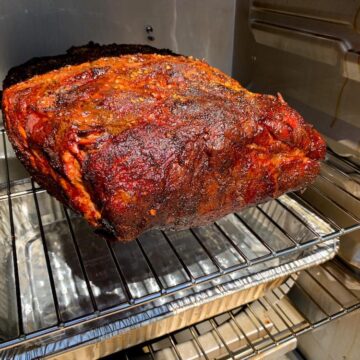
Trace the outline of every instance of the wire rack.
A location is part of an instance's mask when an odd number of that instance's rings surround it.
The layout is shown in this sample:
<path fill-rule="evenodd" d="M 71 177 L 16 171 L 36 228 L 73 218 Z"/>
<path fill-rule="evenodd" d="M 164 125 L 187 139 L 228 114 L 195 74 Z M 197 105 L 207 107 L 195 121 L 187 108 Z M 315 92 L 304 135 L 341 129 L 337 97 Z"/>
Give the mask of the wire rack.
<path fill-rule="evenodd" d="M 262 265 L 269 267 L 297 259 L 321 244 L 360 228 L 360 202 L 359 198 L 360 172 L 354 165 L 330 152 L 317 182 L 302 194 L 291 194 L 236 214 L 231 214 L 210 226 L 178 232 L 165 232 L 153 231 L 128 244 L 99 240 L 84 221 L 66 209 L 33 182 L 17 160 L 7 139 L 4 129 L 0 129 L 0 239 L 2 250 L 0 257 L 0 272 L 6 276 L 0 276 L 0 350 L 62 329 L 66 329 L 144 304 L 179 292 L 215 281 L 242 270 L 247 273 L 259 271 Z"/>
<path fill-rule="evenodd" d="M 282 344 L 288 343 L 299 336 L 309 331 L 360 309 L 360 297 L 359 282 L 349 270 L 340 263 L 335 261 L 331 261 L 319 266 L 308 269 L 300 273 L 300 277 L 291 276 L 289 281 L 258 300 L 243 307 L 230 311 L 161 338 L 116 354 L 116 359 L 141 360 L 152 359 L 183 360 L 194 359 L 248 359 L 264 353 Z"/>

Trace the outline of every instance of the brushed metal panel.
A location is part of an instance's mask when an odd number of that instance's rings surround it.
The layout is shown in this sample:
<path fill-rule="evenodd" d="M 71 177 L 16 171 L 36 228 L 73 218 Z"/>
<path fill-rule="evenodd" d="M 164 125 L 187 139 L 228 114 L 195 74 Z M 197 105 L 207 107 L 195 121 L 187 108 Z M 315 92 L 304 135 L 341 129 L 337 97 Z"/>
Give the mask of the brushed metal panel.
<path fill-rule="evenodd" d="M 273 48 L 303 57 L 329 65 L 337 65 L 342 59 L 342 54 L 346 49 L 344 44 L 340 41 L 310 34 L 303 32 L 287 29 L 275 26 L 254 22 L 251 26 L 256 42 Z"/>
<path fill-rule="evenodd" d="M 360 58 L 359 53 L 354 52 L 352 51 L 348 51 L 345 55 L 345 57 L 343 61 L 343 73 L 344 77 L 348 78 L 355 81 L 360 82 Z"/>
<path fill-rule="evenodd" d="M 106 0 L 102 1 L 92 0 L 84 1 L 62 0 L 20 0 L 15 2 L 10 0 L 0 0 L 0 79 L 4 78 L 9 68 L 36 56 L 53 55 L 63 52 L 71 46 L 84 44 L 91 40 L 102 43 L 139 43 L 152 45 L 158 47 L 165 47 L 184 54 L 206 59 L 210 64 L 220 68 L 227 73 L 231 73 L 235 11 L 236 0 L 219 1 L 215 0 L 155 0 L 151 1 L 143 0 Z M 151 25 L 154 30 L 152 34 L 154 41 L 148 40 L 145 25 Z"/>
<path fill-rule="evenodd" d="M 349 25 L 353 24 L 355 15 L 357 10 L 360 6 L 360 1 L 358 0 L 344 2 L 336 0 L 319 0 L 315 1 L 311 0 L 295 0 L 290 1 L 286 0 L 254 0 L 252 4 L 256 7 L 278 12 L 299 16 L 309 17 L 317 19 L 342 23 Z"/>
<path fill-rule="evenodd" d="M 359 114 L 360 108 L 359 94 L 360 88 L 360 82 L 351 80 L 349 80 L 345 85 L 339 103 L 337 118 L 350 124 L 355 127 L 360 128 Z M 358 150 L 360 154 L 360 137 L 358 137 Z"/>

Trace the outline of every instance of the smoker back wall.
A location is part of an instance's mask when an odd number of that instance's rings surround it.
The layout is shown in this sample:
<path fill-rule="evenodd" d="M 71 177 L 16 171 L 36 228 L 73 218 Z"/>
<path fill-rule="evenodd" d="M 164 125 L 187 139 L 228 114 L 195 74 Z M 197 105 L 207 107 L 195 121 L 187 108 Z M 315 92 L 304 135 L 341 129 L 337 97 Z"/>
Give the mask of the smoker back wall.
<path fill-rule="evenodd" d="M 164 0 L 151 1 L 143 0 L 110 0 L 100 1 L 92 0 L 86 1 L 56 0 L 52 1 L 40 0 L 35 1 L 27 0 L 20 0 L 15 2 L 11 0 L 0 0 L 0 32 L 1 36 L 0 47 L 0 79 L 4 78 L 9 68 L 22 63 L 35 56 L 43 56 L 64 53 L 69 47 L 84 44 L 90 41 L 102 43 L 125 43 L 146 44 L 158 47 L 168 48 L 176 52 L 201 58 L 206 58 L 209 63 L 230 74 L 232 65 L 233 41 L 236 0 L 219 1 L 215 0 L 176 0 L 172 1 Z M 148 34 L 145 30 L 145 26 L 152 26 L 153 31 Z M 153 36 L 153 41 L 149 40 L 147 36 Z"/>

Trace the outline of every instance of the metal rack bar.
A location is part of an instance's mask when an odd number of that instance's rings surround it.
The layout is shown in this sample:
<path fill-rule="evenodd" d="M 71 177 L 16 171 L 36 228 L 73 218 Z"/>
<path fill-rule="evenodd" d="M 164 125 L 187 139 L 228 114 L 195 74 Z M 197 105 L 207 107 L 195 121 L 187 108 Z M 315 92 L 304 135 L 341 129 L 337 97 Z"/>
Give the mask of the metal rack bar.
<path fill-rule="evenodd" d="M 327 264 L 324 264 L 324 265 L 322 268 L 338 281 L 339 284 L 345 289 L 349 292 L 357 299 L 360 301 L 360 296 L 356 295 L 356 294 L 351 288 L 347 288 L 340 278 L 339 277 L 327 267 Z M 340 268 L 340 265 L 336 262 L 335 262 L 332 264 L 334 268 L 335 267 Z M 344 269 L 340 269 L 340 271 L 344 271 Z"/>
<path fill-rule="evenodd" d="M 292 329 L 295 325 L 288 316 L 282 309 L 278 307 L 278 303 L 277 305 L 275 302 L 274 307 L 279 315 L 283 320 L 283 321 L 287 326 L 291 332 L 295 335 L 295 334 Z M 266 296 L 264 298 L 271 307 L 271 302 L 268 300 Z M 280 297 L 279 298 L 277 294 L 273 294 L 278 298 L 276 299 L 281 300 Z"/>
<path fill-rule="evenodd" d="M 303 286 L 297 282 L 294 286 L 298 287 L 312 302 L 313 303 L 328 317 L 330 317 L 330 315 L 326 309 L 324 309 L 322 305 L 316 302 L 316 301 L 312 295 L 303 287 L 305 286 Z"/>
<path fill-rule="evenodd" d="M 288 207 L 282 202 L 278 199 L 275 199 L 276 204 L 282 208 L 287 212 L 291 214 L 296 220 L 306 228 L 308 232 L 313 234 L 314 238 L 311 240 L 315 239 L 321 235 L 319 234 L 317 234 L 298 214 L 289 207 Z M 289 234 L 286 230 L 279 227 L 287 236 Z"/>
<path fill-rule="evenodd" d="M 251 349 L 253 354 L 257 353 L 257 351 L 255 347 L 252 342 L 246 334 L 246 333 L 242 328 L 238 321 L 234 316 L 231 310 L 229 313 L 229 315 L 233 321 L 235 325 L 239 330 L 244 338 L 246 342 Z"/>
<path fill-rule="evenodd" d="M 345 193 L 343 194 L 349 198 L 349 201 L 358 203 L 359 206 L 360 204 L 360 200 L 350 192 L 347 190 L 342 188 L 330 179 L 320 174 L 319 174 L 318 178 L 325 182 L 326 183 L 330 184 L 338 189 L 339 191 Z M 334 202 L 340 206 L 338 202 L 335 200 L 333 200 Z M 355 215 L 352 216 L 356 217 L 358 221 L 359 219 L 359 217 Z M 344 208 L 343 205 L 342 208 Z"/>
<path fill-rule="evenodd" d="M 5 161 L 5 166 L 7 185 L 7 195 L 9 210 L 11 238 L 12 246 L 12 252 L 14 268 L 14 273 L 16 294 L 18 321 L 18 325 L 20 336 L 24 333 L 24 329 L 22 317 L 22 312 L 21 293 L 19 275 L 17 264 L 17 256 L 16 245 L 15 228 L 13 216 L 11 193 L 10 182 L 10 175 L 8 157 L 4 129 L 2 132 L 2 139 L 4 151 Z"/>
<path fill-rule="evenodd" d="M 213 257 L 207 248 L 202 242 L 197 235 L 191 228 L 190 230 L 191 232 L 195 238 L 198 242 L 199 244 L 205 252 L 209 258 L 210 259 L 211 259 L 213 263 L 217 268 L 218 269 L 217 273 L 222 274 L 223 272 L 223 270 L 217 259 Z"/>
<path fill-rule="evenodd" d="M 172 346 L 172 349 L 176 355 L 177 360 L 182 360 L 181 356 L 177 348 L 172 335 L 168 335 L 168 338 Z"/>
<path fill-rule="evenodd" d="M 263 298 L 259 299 L 259 301 L 263 306 L 266 310 L 266 308 L 263 303 L 264 302 L 266 302 L 268 305 L 276 314 L 281 320 L 284 325 L 285 325 L 287 329 L 292 335 L 292 336 L 296 336 L 296 335 L 292 328 L 283 317 L 275 306 L 274 307 L 267 298 L 265 295 Z"/>
<path fill-rule="evenodd" d="M 328 176 L 325 175 L 321 173 L 319 175 L 320 179 L 321 178 L 325 181 L 326 181 L 336 186 L 343 191 L 348 195 L 351 197 L 352 197 L 357 201 L 359 201 L 360 199 L 359 197 L 355 195 L 346 188 L 339 185 Z M 339 170 L 336 169 L 335 171 L 340 173 L 342 177 L 344 177 L 346 181 L 350 181 L 358 184 L 359 186 L 360 184 L 344 173 L 343 173 Z"/>
<path fill-rule="evenodd" d="M 150 353 L 151 359 L 155 360 L 155 357 L 154 352 L 151 345 L 149 345 L 148 348 Z"/>
<path fill-rule="evenodd" d="M 343 157 L 337 154 L 330 149 L 328 147 L 327 153 L 338 160 L 339 162 L 343 162 L 344 163 L 351 168 L 352 168 L 355 173 L 360 175 L 360 171 L 353 162 L 349 161 L 346 157 Z M 327 162 L 331 162 L 331 160 L 327 160 Z"/>
<path fill-rule="evenodd" d="M 266 326 L 262 321 L 257 315 L 255 311 L 252 308 L 251 304 L 250 304 L 246 307 L 245 312 L 248 311 L 249 311 L 256 320 L 261 326 L 261 329 L 264 329 L 267 335 L 272 341 L 276 346 L 278 343 L 275 339 L 271 333 L 267 328 Z"/>
<path fill-rule="evenodd" d="M 215 324 L 214 319 L 210 319 L 209 321 L 218 338 L 219 338 L 222 344 L 225 348 L 230 356 L 231 355 L 233 354 L 233 353 L 228 346 L 226 342 L 220 332 L 218 331 L 216 323 Z"/>
<path fill-rule="evenodd" d="M 143 247 L 138 239 L 136 239 L 136 241 L 144 257 L 145 258 L 150 269 L 160 290 L 161 294 L 165 293 L 163 287 L 159 278 L 156 274 L 156 272 L 153 266 L 153 265 L 149 259 Z"/>
<path fill-rule="evenodd" d="M 261 239 L 258 234 L 254 232 L 254 231 L 241 217 L 238 213 L 235 213 L 235 215 L 242 224 L 242 225 L 246 227 L 249 232 L 270 252 L 270 255 L 268 256 L 274 256 L 276 253 L 266 242 Z M 250 263 L 251 265 L 251 261 L 250 259 Z"/>
<path fill-rule="evenodd" d="M 260 298 L 257 303 L 259 304 L 264 311 L 267 311 L 267 309 L 264 304 L 262 300 L 261 302 L 262 299 Z M 275 324 L 273 324 L 275 330 L 278 332 L 280 332 L 280 328 L 279 330 L 278 324 L 273 323 Z"/>
<path fill-rule="evenodd" d="M 166 240 L 166 241 L 179 260 L 181 264 L 187 275 L 192 282 L 195 283 L 195 279 L 192 275 L 191 272 L 188 267 L 183 260 L 174 246 L 169 239 L 165 232 L 163 232 L 164 237 Z"/>
<path fill-rule="evenodd" d="M 115 255 L 113 247 L 109 244 L 109 240 L 107 239 L 106 238 L 106 243 L 109 250 L 114 260 L 115 265 L 118 273 L 121 279 L 122 285 L 125 291 L 128 303 L 132 305 L 133 304 L 135 303 L 135 299 L 132 297 L 131 292 L 128 285 L 126 281 L 123 273 Z"/>
<path fill-rule="evenodd" d="M 250 263 L 250 261 L 247 257 L 235 242 L 229 237 L 226 234 L 220 226 L 215 222 L 214 224 L 218 230 L 222 233 L 227 240 L 233 247 L 237 252 L 244 260 L 247 265 L 251 264 Z"/>
<path fill-rule="evenodd" d="M 96 314 L 100 311 L 99 310 L 97 306 L 95 298 L 91 290 L 90 282 L 83 262 L 81 258 L 81 254 L 80 251 L 75 235 L 73 228 L 71 224 L 70 218 L 67 210 L 66 207 L 63 207 L 67 223 L 71 236 L 74 246 L 76 254 L 79 260 L 79 262 L 85 281 L 87 288 L 91 301 L 93 308 Z"/>
<path fill-rule="evenodd" d="M 331 219 L 326 216 L 319 211 L 313 206 L 307 200 L 295 193 L 290 193 L 289 196 L 302 205 L 309 209 L 325 222 L 331 225 L 335 230 L 334 232 L 340 232 L 344 229 L 338 225 Z"/>
<path fill-rule="evenodd" d="M 316 282 L 318 286 L 330 296 L 334 301 L 335 302 L 341 307 L 341 311 L 342 310 L 344 309 L 342 305 L 332 293 L 326 289 L 326 287 L 318 281 L 318 279 L 311 274 L 312 273 L 306 270 L 305 272 Z"/>
<path fill-rule="evenodd" d="M 354 223 L 359 223 L 360 221 L 360 220 L 357 216 L 353 214 L 342 205 L 340 204 L 336 201 L 332 199 L 326 194 L 313 185 L 310 185 L 309 188 L 310 188 L 314 191 L 319 194 L 329 202 L 332 204 L 336 205 L 339 208 L 346 214 L 351 217 L 354 221 Z"/>
<path fill-rule="evenodd" d="M 47 269 L 48 271 L 51 290 L 58 321 L 59 321 L 59 326 L 63 326 L 63 322 L 59 305 L 56 292 L 56 288 L 54 280 L 53 273 L 51 269 L 51 265 L 48 248 L 46 241 L 40 213 L 39 205 L 36 193 L 33 193 L 36 211 L 38 219 L 40 233 L 41 237 L 42 245 L 44 249 L 44 253 L 46 264 Z M 32 180 L 32 188 L 34 188 L 34 184 Z"/>
<path fill-rule="evenodd" d="M 302 334 L 302 333 L 307 331 L 307 329 L 313 329 L 311 322 L 311 321 L 302 310 L 297 308 L 297 310 L 301 315 L 307 324 L 308 324 L 306 328 L 302 331 L 298 333 L 297 334 L 297 335 Z M 284 296 L 286 296 L 285 292 L 281 289 L 280 290 Z"/>
<path fill-rule="evenodd" d="M 249 359 L 256 355 L 260 354 L 266 350 L 269 350 L 275 347 L 282 342 L 276 340 L 267 328 L 266 326 L 250 307 L 250 304 L 245 307 L 244 314 L 247 316 L 248 320 L 252 322 L 257 329 L 258 327 L 253 320 L 252 315 L 259 323 L 261 327 L 258 331 L 264 329 L 266 336 L 264 337 L 260 336 L 253 341 L 249 340 L 252 345 L 252 349 L 254 349 L 254 353 L 252 353 L 242 356 L 241 359 Z M 240 349 L 233 354 L 238 355 L 244 353 L 244 351 Z M 221 358 L 224 359 L 228 359 L 227 354 Z M 247 310 L 250 310 L 252 317 L 248 314 Z M 259 346 L 264 344 L 265 341 L 265 345 L 265 346 L 261 347 Z M 266 344 L 266 343 L 266 342 L 272 341 L 270 343 Z"/>
<path fill-rule="evenodd" d="M 257 208 L 272 224 L 282 233 L 293 243 L 295 247 L 299 247 L 299 243 L 284 229 L 282 228 L 268 215 L 261 207 L 257 206 Z"/>
<path fill-rule="evenodd" d="M 323 165 L 326 167 L 324 168 L 329 168 L 335 171 L 345 178 L 358 184 L 360 184 L 360 183 L 357 179 L 352 177 L 344 171 L 335 166 L 330 166 L 332 165 L 326 162 Z M 330 161 L 329 161 L 330 163 L 332 162 Z"/>
<path fill-rule="evenodd" d="M 198 337 L 195 331 L 193 326 L 192 325 L 189 329 L 191 334 L 193 338 L 193 339 L 197 345 L 199 350 L 201 351 L 201 355 L 206 359 L 204 360 L 209 360 L 208 356 L 207 356 L 206 352 L 198 340 Z"/>
<path fill-rule="evenodd" d="M 16 197 L 20 196 L 24 196 L 32 194 L 33 192 L 38 193 L 45 192 L 47 191 L 41 188 L 34 188 L 36 189 L 31 189 L 23 190 L 16 192 L 11 192 L 9 195 L 5 194 L 4 195 L 0 195 L 0 200 L 6 199 L 8 196 L 12 198 L 16 196 Z M 11 181 L 7 182 L 10 184 L 11 184 Z"/>
<path fill-rule="evenodd" d="M 339 189 L 343 191 L 358 201 L 359 199 L 359 198 L 347 189 L 339 185 L 328 176 L 326 176 L 326 174 L 320 172 L 319 177 L 326 180 L 326 181 L 330 183 Z M 334 171 L 341 173 L 342 176 L 346 179 L 350 181 L 357 182 L 351 178 L 351 177 L 337 169 Z M 328 165 L 327 165 L 328 167 L 330 166 Z M 332 167 L 331 169 L 333 169 Z"/>
<path fill-rule="evenodd" d="M 215 332 L 223 344 L 223 348 L 228 352 L 221 357 L 221 359 L 239 358 L 244 359 L 249 359 L 256 355 L 263 353 L 277 346 L 298 337 L 298 336 L 347 314 L 360 310 L 360 296 L 356 296 L 357 302 L 349 307 L 344 307 L 339 311 L 327 314 L 327 319 L 313 322 L 304 316 L 302 310 L 292 303 L 280 286 L 281 298 L 274 289 L 272 293 L 277 300 L 272 302 L 267 295 L 254 302 L 259 304 L 267 313 L 276 331 L 269 331 L 266 326 L 253 309 L 254 303 L 246 305 L 243 311 L 244 316 L 251 322 L 253 316 L 260 325 L 259 331 L 263 329 L 266 333 L 266 337 L 261 337 L 251 340 L 242 328 L 233 314 L 234 310 L 225 313 L 241 332 L 248 345 L 245 349 L 242 347 L 235 351 L 230 349 L 215 322 L 213 317 L 207 321 L 211 326 L 211 330 Z M 290 312 L 294 311 L 302 316 L 302 319 L 298 319 L 297 323 L 290 321 L 287 315 L 281 312 L 278 308 L 283 301 L 288 304 Z M 336 261 L 332 261 L 324 265 L 320 265 L 321 269 L 327 271 L 335 279 L 332 271 L 324 268 L 335 268 L 339 266 Z M 319 282 L 314 282 L 319 289 L 326 290 L 327 292 L 336 303 L 341 304 L 336 295 L 331 293 Z M 302 288 L 301 289 L 320 309 L 321 307 L 306 289 Z M 345 291 L 351 290 L 343 283 L 342 279 L 336 278 L 338 284 L 340 284 Z M 281 330 L 274 324 L 279 320 L 285 327 Z M 278 318 L 271 318 L 271 312 L 275 313 Z M 158 348 L 159 356 L 161 356 L 161 352 L 165 348 Z M 203 348 L 201 356 L 207 356 Z M 186 347 L 186 341 L 181 345 Z M 317 288 L 311 290 L 316 293 Z M 196 334 L 192 337 L 199 338 Z M 247 353 L 250 348 L 252 353 Z M 353 277 L 353 281 L 359 281 Z M 279 341 L 275 338 L 279 336 Z M 153 343 L 158 342 L 155 339 Z M 305 269 L 304 272 L 309 273 Z"/>
<path fill-rule="evenodd" d="M 293 216 L 304 226 L 311 232 L 313 233 L 316 238 L 317 236 L 318 238 L 319 234 L 316 234 L 313 229 L 311 229 L 307 223 L 292 209 L 278 199 L 275 199 L 276 203 L 280 205 L 279 206 L 283 207 L 287 211 Z"/>

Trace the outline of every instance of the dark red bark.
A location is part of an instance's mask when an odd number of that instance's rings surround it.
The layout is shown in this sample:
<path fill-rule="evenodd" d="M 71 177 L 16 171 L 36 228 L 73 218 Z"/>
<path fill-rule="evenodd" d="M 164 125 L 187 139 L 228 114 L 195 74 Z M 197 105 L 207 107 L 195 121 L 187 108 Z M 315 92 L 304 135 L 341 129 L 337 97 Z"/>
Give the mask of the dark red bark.
<path fill-rule="evenodd" d="M 234 80 L 202 61 L 180 56 L 148 54 L 138 54 L 105 58 L 48 72 L 11 86 L 4 91 L 3 102 L 6 129 L 20 159 L 38 182 L 53 195 L 83 215 L 93 226 L 110 231 L 120 239 L 130 240 L 149 228 L 182 228 L 204 224 L 245 207 L 305 186 L 314 180 L 319 170 L 319 161 L 325 155 L 325 144 L 320 135 L 279 97 L 250 93 Z"/>

